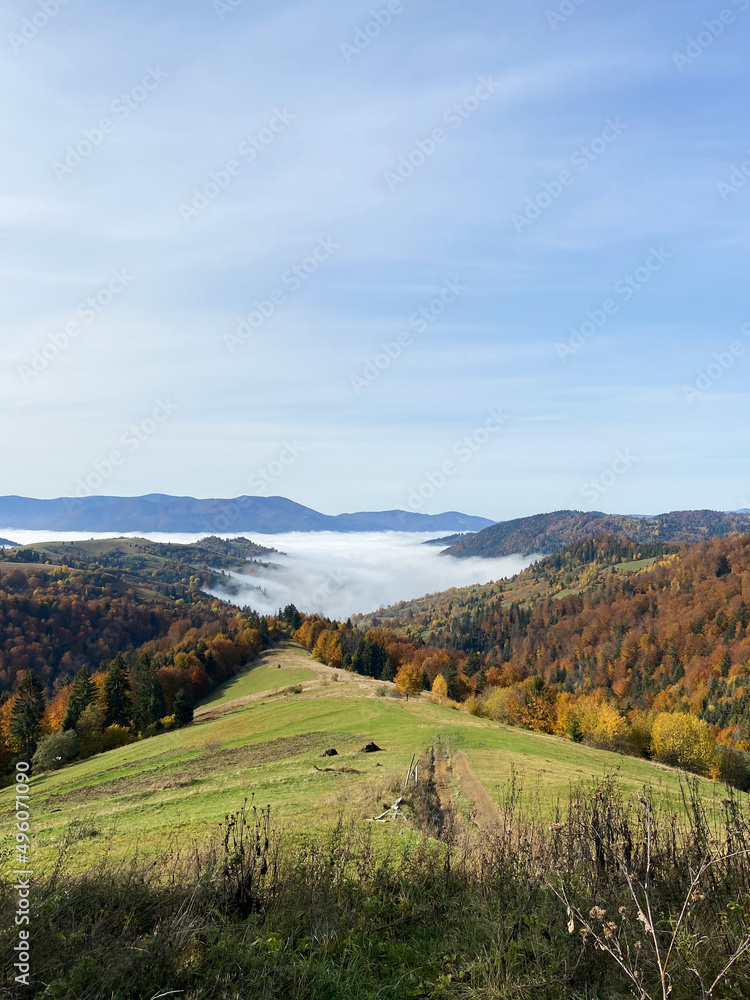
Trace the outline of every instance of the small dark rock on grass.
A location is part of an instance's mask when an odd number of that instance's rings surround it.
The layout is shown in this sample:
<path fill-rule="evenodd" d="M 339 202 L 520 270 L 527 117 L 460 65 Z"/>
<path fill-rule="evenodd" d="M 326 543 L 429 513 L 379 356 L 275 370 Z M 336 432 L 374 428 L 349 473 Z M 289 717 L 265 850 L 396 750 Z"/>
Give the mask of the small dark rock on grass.
<path fill-rule="evenodd" d="M 322 753 L 320 757 L 331 757 L 339 755 L 335 748 L 330 748 Z"/>
<path fill-rule="evenodd" d="M 383 752 L 379 746 L 373 742 L 369 742 L 358 752 L 362 753 L 366 753 Z"/>

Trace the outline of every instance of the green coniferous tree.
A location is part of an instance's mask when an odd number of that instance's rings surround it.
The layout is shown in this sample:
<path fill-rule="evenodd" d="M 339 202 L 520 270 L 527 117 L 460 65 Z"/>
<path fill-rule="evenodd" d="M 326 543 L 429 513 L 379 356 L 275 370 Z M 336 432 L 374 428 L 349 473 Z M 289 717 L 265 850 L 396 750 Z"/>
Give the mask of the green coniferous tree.
<path fill-rule="evenodd" d="M 460 692 L 457 677 L 457 672 L 455 666 L 451 663 L 444 669 L 443 674 L 447 683 L 447 692 L 448 698 L 454 701 L 458 701 L 460 698 Z"/>
<path fill-rule="evenodd" d="M 569 737 L 573 742 L 578 743 L 583 742 L 584 734 L 577 716 L 574 715 L 571 720 L 568 726 L 567 731 Z"/>
<path fill-rule="evenodd" d="M 133 714 L 135 724 L 140 731 L 144 730 L 150 725 L 158 721 L 166 715 L 166 706 L 162 689 L 157 676 L 151 657 L 144 653 L 138 660 L 131 672 L 130 682 L 134 692 L 136 708 Z"/>
<path fill-rule="evenodd" d="M 68 699 L 62 727 L 64 731 L 74 729 L 81 715 L 88 705 L 94 700 L 95 692 L 95 687 L 89 676 L 87 668 L 81 667 L 77 674 Z"/>
<path fill-rule="evenodd" d="M 486 686 L 486 667 L 482 666 L 477 674 L 475 684 L 475 691 L 477 695 L 481 694 L 484 690 Z"/>
<path fill-rule="evenodd" d="M 119 653 L 111 665 L 104 684 L 105 720 L 107 726 L 115 724 L 125 726 L 130 724 L 132 713 L 132 706 L 129 696 L 130 686 L 123 656 Z"/>
<path fill-rule="evenodd" d="M 187 725 L 193 721 L 193 709 L 183 689 L 181 687 L 175 695 L 173 712 L 175 719 L 180 726 Z"/>
<path fill-rule="evenodd" d="M 40 724 L 46 705 L 43 687 L 32 671 L 28 670 L 18 688 L 18 699 L 14 707 L 9 727 L 9 734 L 16 747 L 24 756 L 25 760 L 30 761 L 36 749 L 37 741 L 41 732 Z"/>
<path fill-rule="evenodd" d="M 729 670 L 732 664 L 731 656 L 728 651 L 725 651 L 722 658 L 720 665 L 720 673 L 721 677 L 725 678 L 728 676 Z"/>
<path fill-rule="evenodd" d="M 165 716 L 167 711 L 163 691 L 155 672 L 151 679 L 150 689 L 148 694 L 147 707 L 150 723 L 156 723 Z"/>
<path fill-rule="evenodd" d="M 382 681 L 394 681 L 397 671 L 397 663 L 389 657 L 388 657 L 383 668 L 382 675 Z"/>

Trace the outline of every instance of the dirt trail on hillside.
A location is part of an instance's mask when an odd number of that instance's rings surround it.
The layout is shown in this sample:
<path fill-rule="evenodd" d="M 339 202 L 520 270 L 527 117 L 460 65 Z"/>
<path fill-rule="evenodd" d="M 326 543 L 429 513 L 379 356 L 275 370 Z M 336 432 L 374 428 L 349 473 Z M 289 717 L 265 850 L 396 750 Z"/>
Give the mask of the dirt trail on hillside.
<path fill-rule="evenodd" d="M 454 813 L 455 809 L 455 805 L 451 785 L 451 768 L 449 759 L 446 755 L 438 753 L 435 758 L 434 780 L 441 810 L 444 816 L 448 816 Z"/>
<path fill-rule="evenodd" d="M 482 832 L 493 832 L 499 824 L 499 815 L 497 807 L 479 780 L 474 776 L 464 752 L 459 750 L 452 757 L 452 768 L 453 774 L 457 779 L 461 789 L 471 802 L 472 806 L 471 819 Z"/>
<path fill-rule="evenodd" d="M 459 790 L 466 796 L 470 804 L 470 812 L 469 817 L 472 824 L 485 834 L 495 831 L 499 823 L 499 815 L 497 807 L 481 783 L 472 772 L 464 752 L 459 750 L 449 755 L 440 745 L 435 753 L 434 780 L 442 817 L 443 830 L 445 834 L 457 833 L 464 824 L 458 811 L 453 789 L 457 785 Z"/>

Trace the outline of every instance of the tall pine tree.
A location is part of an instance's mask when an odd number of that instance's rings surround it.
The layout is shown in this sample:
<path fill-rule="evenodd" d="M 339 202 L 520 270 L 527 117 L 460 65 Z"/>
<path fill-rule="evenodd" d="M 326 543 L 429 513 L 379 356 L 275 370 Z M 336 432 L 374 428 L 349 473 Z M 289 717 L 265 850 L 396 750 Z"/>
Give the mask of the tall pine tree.
<path fill-rule="evenodd" d="M 148 726 L 158 721 L 166 715 L 166 706 L 163 691 L 157 677 L 156 671 L 150 656 L 144 654 L 140 658 L 131 674 L 131 683 L 134 690 L 136 705 L 136 709 L 134 713 L 134 721 L 137 727 L 141 731 L 145 730 Z"/>
<path fill-rule="evenodd" d="M 118 654 L 111 665 L 104 684 L 105 709 L 105 720 L 107 726 L 115 724 L 123 726 L 128 726 L 131 720 L 132 712 L 132 705 L 129 697 L 130 685 L 122 654 Z"/>
<path fill-rule="evenodd" d="M 9 733 L 16 750 L 22 753 L 26 760 L 30 761 L 35 751 L 38 738 L 41 732 L 40 723 L 46 707 L 44 688 L 30 669 L 25 675 L 18 688 L 18 698 L 14 707 L 9 727 Z"/>
<path fill-rule="evenodd" d="M 69 696 L 63 721 L 63 730 L 74 729 L 82 713 L 94 699 L 95 693 L 95 687 L 89 676 L 87 668 L 83 667 L 78 671 Z"/>
<path fill-rule="evenodd" d="M 193 709 L 183 689 L 181 687 L 175 695 L 174 704 L 174 715 L 175 719 L 180 726 L 187 725 L 193 721 Z"/>

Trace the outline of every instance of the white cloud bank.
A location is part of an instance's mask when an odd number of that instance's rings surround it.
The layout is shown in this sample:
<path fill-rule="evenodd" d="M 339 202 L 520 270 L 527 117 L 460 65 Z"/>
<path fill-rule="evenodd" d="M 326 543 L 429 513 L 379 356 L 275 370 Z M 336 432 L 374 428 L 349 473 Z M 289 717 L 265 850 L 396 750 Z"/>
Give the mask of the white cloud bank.
<path fill-rule="evenodd" d="M 239 605 L 249 605 L 261 612 L 272 612 L 290 603 L 307 613 L 318 612 L 337 619 L 345 619 L 352 614 L 370 612 L 380 607 L 452 587 L 489 582 L 515 574 L 533 561 L 532 557 L 513 556 L 494 559 L 458 559 L 439 555 L 441 547 L 421 544 L 435 535 L 391 532 L 346 534 L 323 532 L 251 536 L 254 541 L 286 553 L 268 558 L 279 567 L 264 572 L 262 576 L 234 576 L 243 586 L 239 594 L 231 595 L 216 591 L 217 595 Z M 0 528 L 0 536 L 25 544 L 46 540 L 78 540 L 112 537 L 111 533 L 12 531 Z M 192 542 L 203 536 L 197 534 L 129 533 L 128 537 L 146 537 L 155 541 Z"/>
<path fill-rule="evenodd" d="M 390 532 L 345 534 L 323 532 L 310 534 L 297 533 L 264 537 L 255 535 L 253 539 L 285 551 L 286 557 L 272 559 L 282 568 L 262 578 L 247 578 L 248 590 L 235 597 L 224 596 L 235 602 L 247 603 L 262 611 L 272 611 L 291 602 L 304 612 L 319 612 L 333 618 L 344 619 L 352 614 L 373 611 L 380 607 L 452 587 L 487 582 L 515 574 L 532 562 L 531 558 L 516 556 L 494 559 L 457 559 L 440 555 L 441 547 L 421 544 L 435 535 Z M 261 583 L 266 594 L 252 589 Z"/>

